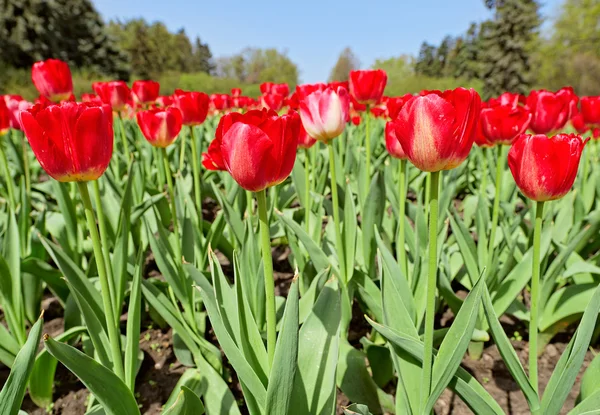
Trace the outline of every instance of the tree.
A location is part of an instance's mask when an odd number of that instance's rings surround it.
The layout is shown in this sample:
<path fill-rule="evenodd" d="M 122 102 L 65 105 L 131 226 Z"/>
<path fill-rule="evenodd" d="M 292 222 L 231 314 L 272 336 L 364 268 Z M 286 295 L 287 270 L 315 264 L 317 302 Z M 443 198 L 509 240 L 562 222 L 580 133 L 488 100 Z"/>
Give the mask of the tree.
<path fill-rule="evenodd" d="M 29 68 L 34 62 L 49 58 L 57 58 L 67 61 L 72 67 L 87 68 L 94 72 L 127 80 L 129 73 L 129 67 L 126 55 L 122 53 L 114 39 L 108 35 L 103 21 L 89 0 L 0 0 L 0 60 L 11 67 L 20 68 Z"/>
<path fill-rule="evenodd" d="M 299 72 L 296 64 L 291 61 L 285 52 L 280 52 L 275 49 L 268 49 L 246 48 L 241 53 L 228 57 L 217 59 L 216 72 L 219 77 L 232 78 L 244 83 L 260 83 L 265 82 L 288 83 L 292 87 L 298 83 Z"/>
<path fill-rule="evenodd" d="M 451 75 L 458 78 L 472 79 L 479 78 L 481 69 L 480 66 L 480 47 L 479 26 L 475 23 L 471 23 L 456 53 L 456 64 L 453 72 Z"/>
<path fill-rule="evenodd" d="M 360 63 L 358 59 L 350 48 L 346 47 L 341 53 L 336 63 L 331 72 L 329 79 L 330 82 L 335 81 L 346 81 L 349 79 L 349 75 L 350 71 L 358 69 L 360 65 Z"/>
<path fill-rule="evenodd" d="M 486 98 L 500 94 L 506 91 L 518 93 L 526 93 L 531 85 L 531 58 L 530 44 L 535 37 L 540 24 L 539 7 L 535 0 L 498 0 L 486 2 L 495 9 L 495 18 L 483 32 L 482 49 L 482 76 L 484 83 L 484 94 Z"/>
<path fill-rule="evenodd" d="M 439 75 L 435 73 L 436 68 L 436 47 L 426 42 L 423 42 L 420 48 L 419 54 L 416 61 L 415 66 L 415 72 L 420 75 L 435 77 Z"/>
<path fill-rule="evenodd" d="M 192 60 L 193 62 L 193 68 L 194 72 L 203 72 L 208 74 L 212 74 L 215 70 L 215 65 L 212 58 L 212 54 L 209 47 L 207 43 L 202 43 L 199 37 L 196 37 L 194 44 Z"/>

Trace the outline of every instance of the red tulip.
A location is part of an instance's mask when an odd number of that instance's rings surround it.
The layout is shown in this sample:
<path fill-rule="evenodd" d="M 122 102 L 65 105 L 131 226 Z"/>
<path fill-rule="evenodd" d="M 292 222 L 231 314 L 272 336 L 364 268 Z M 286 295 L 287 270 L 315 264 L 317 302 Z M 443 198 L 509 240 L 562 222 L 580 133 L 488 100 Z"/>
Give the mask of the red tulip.
<path fill-rule="evenodd" d="M 327 85 L 323 83 L 318 83 L 314 84 L 307 84 L 297 85 L 296 88 L 296 92 L 299 100 L 300 100 L 314 92 L 318 90 L 322 91 L 323 90 L 327 87 Z M 338 89 L 333 89 L 336 90 Z"/>
<path fill-rule="evenodd" d="M 95 180 L 100 177 L 108 167 L 113 151 L 113 120 L 111 108 L 107 105 L 100 105 L 89 103 L 80 103 L 66 102 L 59 105 L 52 105 L 45 108 L 37 104 L 30 109 L 21 112 L 21 123 L 33 151 L 44 170 L 52 177 L 60 182 L 85 181 Z"/>
<path fill-rule="evenodd" d="M 283 107 L 285 96 L 273 93 L 269 93 L 261 95 L 261 102 L 264 107 L 275 111 L 279 111 Z"/>
<path fill-rule="evenodd" d="M 169 96 L 158 96 L 155 102 L 158 107 L 167 107 L 173 105 L 174 99 L 173 101 L 173 97 Z"/>
<path fill-rule="evenodd" d="M 81 102 L 86 102 L 98 104 L 102 104 L 103 103 L 99 96 L 95 94 L 91 93 L 83 93 L 81 96 Z"/>
<path fill-rule="evenodd" d="M 551 132 L 560 130 L 569 120 L 574 109 L 577 98 L 574 94 L 571 88 L 563 88 L 555 93 L 545 90 L 532 91 L 527 98 L 527 105 L 530 109 L 532 113 L 532 119 L 530 125 L 531 130 L 538 134 L 546 134 Z"/>
<path fill-rule="evenodd" d="M 130 89 L 124 81 L 111 81 L 109 82 L 97 82 L 92 84 L 92 87 L 96 93 L 104 103 L 110 105 L 114 111 L 119 112 L 123 110 L 130 99 L 131 95 Z"/>
<path fill-rule="evenodd" d="M 433 172 L 455 168 L 465 160 L 471 149 L 474 141 L 480 110 L 481 101 L 479 95 L 472 89 L 458 88 L 454 90 L 445 91 L 439 95 L 435 93 L 411 98 L 403 107 L 396 121 L 396 133 L 401 145 L 409 160 L 418 168 L 424 171 Z"/>
<path fill-rule="evenodd" d="M 2 98 L 0 101 L 0 136 L 1 136 L 7 133 L 10 128 L 11 124 L 11 114 L 4 100 Z"/>
<path fill-rule="evenodd" d="M 350 93 L 360 104 L 373 105 L 377 103 L 381 100 L 387 81 L 387 73 L 383 70 L 380 69 L 376 70 L 361 70 L 351 71 L 349 75 L 349 88 Z"/>
<path fill-rule="evenodd" d="M 332 89 L 336 90 L 340 87 L 342 87 L 348 91 L 350 90 L 349 81 L 333 81 L 329 83 L 326 85 L 332 88 Z"/>
<path fill-rule="evenodd" d="M 482 131 L 488 141 L 494 144 L 501 144 L 510 145 L 520 135 L 526 131 L 532 117 L 531 113 L 527 107 L 516 104 L 516 100 L 506 104 L 499 104 L 482 109 L 480 115 L 480 120 Z"/>
<path fill-rule="evenodd" d="M 589 138 L 584 141 L 580 136 L 573 134 L 559 134 L 553 137 L 540 134 L 535 135 L 523 134 L 513 144 L 508 155 L 508 164 L 517 185 L 525 196 L 535 201 L 547 201 L 561 198 L 570 190 L 576 177 L 582 152 Z"/>
<path fill-rule="evenodd" d="M 385 140 L 386 148 L 392 157 L 400 159 L 408 159 L 396 135 L 396 126 L 394 121 L 387 121 L 385 128 Z"/>
<path fill-rule="evenodd" d="M 260 85 L 260 90 L 262 94 L 274 94 L 281 95 L 285 97 L 289 95 L 289 87 L 287 83 L 276 84 L 271 82 L 265 82 Z"/>
<path fill-rule="evenodd" d="M 31 108 L 32 104 L 24 99 L 19 95 L 4 95 L 3 99 L 10 114 L 10 128 L 21 130 L 20 117 L 20 112 Z"/>
<path fill-rule="evenodd" d="M 207 117 L 209 104 L 210 99 L 208 95 L 202 92 L 187 92 L 180 90 L 175 90 L 173 97 L 173 105 L 181 110 L 184 125 L 198 125 L 203 123 Z"/>
<path fill-rule="evenodd" d="M 520 102 L 522 96 L 519 94 L 507 92 L 502 94 L 497 98 L 490 98 L 488 101 L 489 106 L 506 105 L 517 106 Z"/>
<path fill-rule="evenodd" d="M 600 96 L 585 96 L 587 97 L 582 97 L 580 101 L 581 105 L 581 112 L 583 119 L 586 124 L 596 125 L 600 125 Z"/>
<path fill-rule="evenodd" d="M 414 96 L 411 94 L 406 94 L 400 97 L 389 97 L 386 104 L 387 108 L 388 115 L 392 120 L 396 119 L 401 110 L 405 103 Z"/>
<path fill-rule="evenodd" d="M 175 141 L 182 127 L 182 123 L 183 119 L 181 111 L 177 108 L 173 107 L 168 107 L 164 108 L 154 108 L 144 111 L 137 112 L 137 122 L 143 135 L 150 144 L 155 147 L 165 148 Z"/>
<path fill-rule="evenodd" d="M 220 111 L 228 109 L 230 107 L 229 100 L 229 96 L 226 94 L 212 94 L 211 96 L 210 94 L 210 99 L 211 103 L 215 109 Z"/>
<path fill-rule="evenodd" d="M 241 96 L 242 90 L 239 88 L 232 88 L 231 91 L 231 96 L 236 98 Z"/>
<path fill-rule="evenodd" d="M 361 117 L 357 113 L 353 113 L 351 116 L 351 120 L 352 124 L 356 126 L 360 125 L 361 121 Z"/>
<path fill-rule="evenodd" d="M 150 104 L 155 102 L 159 95 L 160 85 L 158 82 L 150 80 L 140 80 L 133 83 L 131 92 L 133 98 L 136 103 L 143 104 Z"/>
<path fill-rule="evenodd" d="M 481 119 L 479 119 L 477 123 L 477 125 L 475 135 L 474 142 L 477 146 L 486 148 L 493 147 L 494 143 L 488 140 L 486 136 L 484 135 L 482 125 Z"/>
<path fill-rule="evenodd" d="M 589 127 L 587 126 L 581 113 L 577 112 L 576 114 L 572 115 L 571 120 L 570 119 L 573 128 L 580 134 L 583 134 L 589 130 Z"/>
<path fill-rule="evenodd" d="M 358 112 L 361 112 L 366 111 L 367 106 L 358 102 L 351 94 L 350 97 L 350 104 L 352 109 Z"/>
<path fill-rule="evenodd" d="M 300 148 L 307 149 L 312 147 L 317 141 L 317 140 L 311 137 L 308 134 L 305 129 L 301 122 L 300 124 L 298 140 L 298 147 Z M 291 115 L 291 114 L 296 113 L 294 110 L 291 110 L 287 113 Z"/>
<path fill-rule="evenodd" d="M 40 93 L 43 96 L 54 102 L 58 102 L 69 99 L 72 93 L 73 89 L 72 77 L 71 72 L 67 63 L 57 59 L 47 59 L 49 60 L 36 62 L 32 68 L 32 80 L 36 88 Z"/>
<path fill-rule="evenodd" d="M 300 105 L 300 114 L 303 125 L 309 135 L 318 140 L 326 143 L 338 136 L 343 132 L 349 117 L 349 99 L 347 91 L 341 87 L 336 91 L 329 87 L 322 91 L 317 90 L 301 100 Z"/>
<path fill-rule="evenodd" d="M 203 165 L 210 170 L 227 170 L 241 187 L 247 190 L 257 192 L 280 183 L 288 177 L 293 167 L 295 161 L 300 125 L 300 121 L 298 115 L 294 113 L 279 117 L 275 111 L 265 109 L 261 111 L 255 110 L 242 114 L 234 112 L 222 117 L 217 128 L 215 139 L 211 143 L 207 153 L 203 154 Z"/>

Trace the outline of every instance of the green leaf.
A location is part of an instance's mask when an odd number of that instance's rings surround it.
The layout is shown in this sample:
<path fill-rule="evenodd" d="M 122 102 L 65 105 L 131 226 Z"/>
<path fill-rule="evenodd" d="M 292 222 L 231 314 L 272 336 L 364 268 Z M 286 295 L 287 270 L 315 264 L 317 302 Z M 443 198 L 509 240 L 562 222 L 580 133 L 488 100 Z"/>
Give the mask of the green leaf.
<path fill-rule="evenodd" d="M 598 415 L 600 406 L 600 390 L 598 390 L 580 403 L 574 408 L 568 412 L 568 415 Z"/>
<path fill-rule="evenodd" d="M 369 411 L 369 410 L 368 406 L 360 404 L 353 404 L 348 407 L 343 409 L 344 413 L 344 415 L 373 415 Z"/>
<path fill-rule="evenodd" d="M 386 203 L 385 196 L 385 183 L 382 174 L 376 173 L 371 182 L 370 187 L 362 215 L 362 224 L 361 224 L 363 248 L 363 254 L 365 265 L 369 274 L 374 276 L 375 272 L 374 261 L 376 249 L 375 230 L 380 228 Z"/>
<path fill-rule="evenodd" d="M 283 320 L 282 327 L 279 333 L 276 346 L 274 358 L 269 377 L 265 414 L 276 415 L 288 415 L 289 409 L 298 363 L 299 311 L 299 296 L 298 281 L 296 277 L 292 283 L 288 295 Z"/>
<path fill-rule="evenodd" d="M 78 350 L 66 344 L 58 342 L 46 335 L 44 338 L 46 350 L 76 375 L 101 404 L 108 415 L 131 415 L 140 414 L 138 406 L 132 393 L 127 387 L 124 382 L 120 379 L 110 370 Z"/>
<path fill-rule="evenodd" d="M 182 386 L 176 402 L 162 413 L 164 415 L 200 415 L 204 414 L 204 407 L 199 397 L 195 393 L 185 386 Z"/>
<path fill-rule="evenodd" d="M 0 414 L 13 415 L 18 414 L 22 403 L 30 374 L 34 365 L 37 349 L 41 336 L 43 324 L 43 319 L 39 318 L 32 328 L 25 344 L 16 356 L 10 373 L 0 393 Z"/>
<path fill-rule="evenodd" d="M 450 223 L 452 230 L 457 242 L 472 284 L 474 285 L 480 274 L 476 256 L 476 247 L 472 236 L 456 213 L 449 215 Z"/>
<path fill-rule="evenodd" d="M 46 262 L 38 258 L 30 257 L 23 260 L 21 264 L 21 269 L 23 273 L 29 273 L 42 280 L 59 300 L 62 304 L 66 303 L 69 292 L 68 286 L 63 279 L 61 273 L 56 269 Z"/>
<path fill-rule="evenodd" d="M 600 384 L 597 379 L 600 379 L 600 355 L 596 355 L 590 364 L 589 364 L 584 373 L 581 380 L 580 396 L 579 397 L 581 401 L 584 401 L 595 393 L 600 390 Z"/>
<path fill-rule="evenodd" d="M 134 390 L 135 384 L 135 379 L 138 366 L 139 343 L 140 333 L 142 308 L 141 303 L 141 283 L 143 271 L 143 250 L 139 249 L 138 258 L 133 280 L 131 284 L 131 289 L 128 312 L 126 335 L 126 340 L 124 362 L 125 378 L 125 382 L 130 390 Z"/>
<path fill-rule="evenodd" d="M 307 251 L 316 269 L 319 270 L 325 269 L 332 265 L 327 256 L 323 251 L 301 227 L 294 220 L 289 218 L 282 214 L 277 215 L 285 226 L 299 238 Z"/>
<path fill-rule="evenodd" d="M 244 224 L 240 216 L 240 212 L 230 203 L 229 204 L 228 198 L 224 196 L 219 188 L 211 181 L 212 190 L 222 208 L 225 213 L 225 218 L 229 225 L 233 233 L 236 238 L 238 243 L 242 244 L 244 239 L 244 231 L 245 229 Z M 236 191 L 236 195 L 240 191 L 244 191 L 238 186 Z"/>
<path fill-rule="evenodd" d="M 345 257 L 346 261 L 346 269 L 348 273 L 348 277 L 352 277 L 352 271 L 355 266 L 356 245 L 357 239 L 357 215 L 353 198 L 353 195 L 349 183 L 346 187 L 344 207 L 344 211 L 343 228 L 342 232 L 343 236 Z"/>
<path fill-rule="evenodd" d="M 15 315 L 16 322 L 22 326 L 24 325 L 24 318 L 23 299 L 21 267 L 21 258 L 19 234 L 19 228 L 14 213 L 9 208 L 8 217 L 8 226 L 4 238 L 4 244 L 2 254 L 8 266 L 12 280 L 12 297 L 11 301 Z"/>
<path fill-rule="evenodd" d="M 68 248 L 71 253 L 77 252 L 78 239 L 77 236 L 77 217 L 74 203 L 69 194 L 68 183 L 63 183 L 52 180 L 54 188 L 53 195 L 57 201 L 59 209 L 64 219 L 69 244 Z"/>
<path fill-rule="evenodd" d="M 493 307 L 490 295 L 486 287 L 483 296 L 483 305 L 486 316 L 494 341 L 498 348 L 503 360 L 512 376 L 523 392 L 528 403 L 530 410 L 535 413 L 540 408 L 539 398 L 537 393 L 531 384 L 511 343 L 498 319 Z"/>
<path fill-rule="evenodd" d="M 551 415 L 559 413 L 573 385 L 581 367 L 591 339 L 600 309 L 600 288 L 598 286 L 584 313 L 578 328 L 558 362 L 544 392 L 541 404 L 541 412 L 545 415 Z"/>
<path fill-rule="evenodd" d="M 336 400 L 336 369 L 339 345 L 339 331 L 341 319 L 341 306 L 340 291 L 336 282 L 328 282 L 321 292 L 311 314 L 307 319 L 301 329 L 299 337 L 298 368 L 294 381 L 294 385 L 289 415 L 304 415 L 308 414 L 321 415 L 329 415 L 333 413 Z"/>

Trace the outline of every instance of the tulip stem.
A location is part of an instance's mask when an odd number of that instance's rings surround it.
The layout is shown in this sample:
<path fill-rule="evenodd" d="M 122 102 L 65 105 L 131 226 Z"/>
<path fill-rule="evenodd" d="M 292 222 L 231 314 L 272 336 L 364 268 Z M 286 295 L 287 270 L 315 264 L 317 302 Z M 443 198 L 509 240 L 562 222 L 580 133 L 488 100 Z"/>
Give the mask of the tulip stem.
<path fill-rule="evenodd" d="M 106 268 L 111 302 L 114 311 L 117 324 L 119 317 L 117 314 L 120 305 L 112 303 L 113 299 L 117 298 L 113 274 L 111 265 L 110 252 L 108 244 L 108 236 L 106 226 L 106 222 L 101 201 L 101 195 L 98 180 L 94 180 L 92 183 L 95 201 L 98 220 L 98 226 L 100 233 L 100 239 L 102 247 L 105 264 L 107 264 Z"/>
<path fill-rule="evenodd" d="M 160 192 L 164 192 L 165 181 L 164 174 L 164 169 L 162 166 L 162 156 L 161 154 L 156 147 L 152 147 L 152 151 L 153 157 L 156 161 L 157 157 L 159 160 L 159 166 L 157 170 L 157 176 L 159 187 Z"/>
<path fill-rule="evenodd" d="M 487 152 L 487 148 L 482 146 L 481 150 L 482 154 L 482 159 L 481 180 L 481 189 L 482 197 L 486 197 L 487 178 L 488 174 Z M 468 163 L 468 158 L 467 161 Z"/>
<path fill-rule="evenodd" d="M 307 234 L 310 234 L 310 213 L 311 209 L 310 196 L 310 168 L 309 149 L 304 149 L 305 161 L 305 205 L 305 222 L 306 230 Z"/>
<path fill-rule="evenodd" d="M 399 200 L 398 233 L 398 240 L 396 248 L 397 255 L 397 259 L 406 279 L 410 282 L 410 279 L 408 273 L 408 268 L 405 245 L 405 218 L 406 196 L 406 175 L 407 161 L 402 158 L 399 162 Z"/>
<path fill-rule="evenodd" d="M 347 282 L 346 264 L 345 261 L 344 247 L 342 241 L 340 225 L 338 195 L 337 188 L 335 150 L 333 143 L 328 143 L 329 153 L 330 174 L 331 186 L 332 204 L 336 243 L 336 247 L 342 282 L 345 286 Z"/>
<path fill-rule="evenodd" d="M 172 218 L 173 222 L 173 232 L 175 236 L 175 255 L 176 264 L 180 264 L 182 260 L 181 246 L 181 242 L 179 230 L 179 226 L 177 216 L 177 212 L 175 194 L 172 177 L 172 174 L 166 150 L 166 148 L 161 148 L 160 150 L 162 157 L 163 161 L 164 171 L 167 183 L 170 201 L 170 205 Z"/>
<path fill-rule="evenodd" d="M 529 338 L 529 372 L 530 382 L 537 393 L 538 388 L 537 342 L 538 334 L 538 324 L 539 308 L 538 310 L 539 294 L 540 264 L 540 244 L 542 228 L 544 202 L 537 202 L 533 242 L 533 258 L 532 269 L 531 292 L 530 315 Z"/>
<path fill-rule="evenodd" d="M 22 152 L 25 184 L 28 198 L 30 198 L 31 186 L 30 170 L 29 163 L 28 151 L 27 146 L 27 142 L 23 136 L 16 137 L 21 141 L 22 147 Z M 17 130 L 12 130 L 15 131 Z"/>
<path fill-rule="evenodd" d="M 273 266 L 271 249 L 270 230 L 269 222 L 267 212 L 267 207 L 266 190 L 262 190 L 256 193 L 260 226 L 261 247 L 263 262 L 265 290 L 267 337 L 267 350 L 269 362 L 269 367 L 271 367 L 274 357 L 276 342 L 276 318 L 275 299 L 273 275 Z"/>
<path fill-rule="evenodd" d="M 180 175 L 183 170 L 185 162 L 186 143 L 185 134 L 181 134 L 181 144 L 179 162 L 179 169 Z"/>
<path fill-rule="evenodd" d="M 7 190 L 8 196 L 8 203 L 14 213 L 16 210 L 16 201 L 15 197 L 14 186 L 10 172 L 8 161 L 4 147 L 2 143 L 0 143 L 0 149 L 2 161 L 4 172 Z"/>
<path fill-rule="evenodd" d="M 371 152 L 370 121 L 370 114 L 369 107 L 368 104 L 366 108 L 365 123 L 365 130 L 366 138 L 365 142 L 366 158 L 366 176 L 367 180 L 365 180 L 366 187 L 364 197 L 366 198 L 368 192 L 369 180 L 370 176 L 371 158 Z"/>
<path fill-rule="evenodd" d="M 192 155 L 192 169 L 194 185 L 194 192 L 197 215 L 198 215 L 198 226 L 201 227 L 202 225 L 202 205 L 200 173 L 199 168 L 198 161 L 198 157 L 202 154 L 197 151 L 196 137 L 195 134 L 194 126 L 190 126 L 191 143 Z"/>
<path fill-rule="evenodd" d="M 93 249 L 97 267 L 99 279 L 101 286 L 101 291 L 112 356 L 114 372 L 120 379 L 124 379 L 124 372 L 120 346 L 120 335 L 115 317 L 111 299 L 111 295 L 104 257 L 95 217 L 87 185 L 87 182 L 77 182 L 77 183 L 84 207 L 86 219 L 93 245 Z"/>
<path fill-rule="evenodd" d="M 494 245 L 495 241 L 499 215 L 499 209 L 501 194 L 504 165 L 505 155 L 504 146 L 500 145 L 497 149 L 496 171 L 495 184 L 495 194 L 493 206 L 491 229 L 488 248 L 487 271 L 489 273 L 491 269 L 491 264 L 493 259 Z"/>
<path fill-rule="evenodd" d="M 426 306 L 424 336 L 424 353 L 421 384 L 421 412 L 422 414 L 431 391 L 431 382 L 433 355 L 433 340 L 434 326 L 437 274 L 437 233 L 438 211 L 439 183 L 439 172 L 431 172 L 429 176 L 431 178 L 430 185 L 429 212 L 429 262 L 426 295 Z"/>
<path fill-rule="evenodd" d="M 254 202 L 253 204 L 254 199 L 251 191 L 246 190 L 245 192 L 246 194 L 246 208 L 248 216 L 251 216 L 253 213 Z"/>
<path fill-rule="evenodd" d="M 124 126 L 124 121 L 120 112 L 118 112 L 119 123 L 120 129 L 120 133 L 125 155 L 127 160 L 127 165 L 130 161 L 130 151 Z"/>

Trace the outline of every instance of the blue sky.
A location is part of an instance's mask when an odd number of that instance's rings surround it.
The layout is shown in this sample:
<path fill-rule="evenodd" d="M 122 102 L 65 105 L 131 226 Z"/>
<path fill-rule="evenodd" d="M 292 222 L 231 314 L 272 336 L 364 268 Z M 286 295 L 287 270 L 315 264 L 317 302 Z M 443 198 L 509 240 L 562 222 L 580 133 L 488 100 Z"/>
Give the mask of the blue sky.
<path fill-rule="evenodd" d="M 142 17 L 149 21 L 163 21 L 172 31 L 183 27 L 191 38 L 199 34 L 203 42 L 208 42 L 214 57 L 235 54 L 247 46 L 264 48 L 271 47 L 287 51 L 288 56 L 299 66 L 301 82 L 316 82 L 326 80 L 342 49 L 349 45 L 359 59 L 362 67 L 369 67 L 376 59 L 408 54 L 416 55 L 422 41 L 438 44 L 446 34 L 455 35 L 463 33 L 472 21 L 480 21 L 490 16 L 490 12 L 484 7 L 483 0 L 280 0 L 175 0 L 159 1 L 137 0 L 92 0 L 105 20 L 117 18 L 122 19 Z M 546 19 L 555 16 L 562 0 L 543 0 L 542 13 Z"/>

